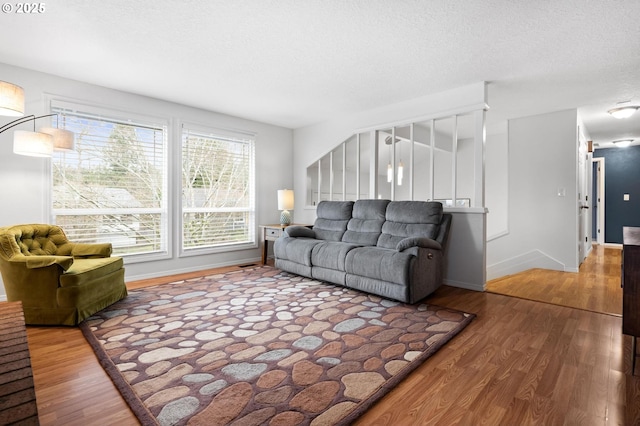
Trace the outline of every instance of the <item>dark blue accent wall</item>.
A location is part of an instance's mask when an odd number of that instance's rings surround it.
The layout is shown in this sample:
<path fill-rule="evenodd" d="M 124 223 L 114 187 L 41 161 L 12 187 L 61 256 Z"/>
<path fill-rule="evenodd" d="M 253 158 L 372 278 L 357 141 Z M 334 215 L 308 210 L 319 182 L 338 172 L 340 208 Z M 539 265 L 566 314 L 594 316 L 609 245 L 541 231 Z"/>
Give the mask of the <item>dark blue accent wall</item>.
<path fill-rule="evenodd" d="M 605 169 L 605 243 L 622 243 L 622 226 L 640 226 L 640 146 L 631 146 L 626 148 L 618 148 L 596 149 L 592 157 L 604 157 Z M 623 199 L 624 194 L 629 194 L 630 200 L 625 202 Z"/>

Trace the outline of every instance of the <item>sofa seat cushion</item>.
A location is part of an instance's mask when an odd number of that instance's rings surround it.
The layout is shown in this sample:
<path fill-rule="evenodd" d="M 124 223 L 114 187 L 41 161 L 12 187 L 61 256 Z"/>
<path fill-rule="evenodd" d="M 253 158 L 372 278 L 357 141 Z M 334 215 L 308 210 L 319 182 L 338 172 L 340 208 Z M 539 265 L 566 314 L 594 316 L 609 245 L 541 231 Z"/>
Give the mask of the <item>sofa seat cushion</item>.
<path fill-rule="evenodd" d="M 347 274 L 351 274 L 405 286 L 410 284 L 411 264 L 415 260 L 415 256 L 411 254 L 394 250 L 377 247 L 360 247 L 352 250 L 347 253 L 345 265 Z"/>
<path fill-rule="evenodd" d="M 312 266 L 311 257 L 312 249 L 317 245 L 324 241 L 320 240 L 305 238 L 282 237 L 277 239 L 274 245 L 274 252 L 277 259 L 289 261 L 295 263 L 309 267 Z"/>
<path fill-rule="evenodd" d="M 311 255 L 311 262 L 314 267 L 321 267 L 341 271 L 345 271 L 345 259 L 348 252 L 358 246 L 354 244 L 339 242 L 323 242 L 313 247 Z"/>
<path fill-rule="evenodd" d="M 79 286 L 113 273 L 123 268 L 123 259 L 119 257 L 109 257 L 105 258 L 75 259 L 73 264 L 69 268 L 60 278 L 60 283 L 61 287 L 75 286 Z"/>

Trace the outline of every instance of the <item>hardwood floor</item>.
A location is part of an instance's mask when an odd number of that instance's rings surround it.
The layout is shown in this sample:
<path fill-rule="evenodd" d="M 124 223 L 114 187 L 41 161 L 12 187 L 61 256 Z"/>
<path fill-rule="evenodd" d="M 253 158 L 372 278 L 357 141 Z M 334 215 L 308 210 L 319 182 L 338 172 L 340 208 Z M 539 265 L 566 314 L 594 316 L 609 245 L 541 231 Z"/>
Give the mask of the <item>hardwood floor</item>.
<path fill-rule="evenodd" d="M 478 318 L 460 334 L 428 360 L 382 400 L 358 420 L 357 425 L 408 425 L 412 424 L 463 425 L 529 425 L 629 425 L 640 424 L 640 377 L 630 376 L 630 338 L 621 335 L 621 319 L 617 317 L 489 293 L 471 293 L 462 289 L 443 288 L 431 299 L 433 303 L 478 313 Z"/>
<path fill-rule="evenodd" d="M 539 269 L 535 269 L 489 281 L 487 285 L 487 291 L 565 306 L 597 312 L 622 315 L 621 265 L 621 250 L 616 248 L 606 248 L 602 245 L 594 247 L 590 254 L 580 267 L 579 273 L 571 273 Z"/>
<path fill-rule="evenodd" d="M 357 425 L 461 424 L 466 425 L 574 424 L 579 425 L 640 425 L 640 370 L 633 376 L 630 370 L 630 337 L 621 335 L 621 317 L 491 293 L 481 293 L 444 286 L 430 298 L 428 302 L 476 313 L 477 317 L 469 326 L 416 370 L 359 419 Z M 28 327 L 28 333 L 41 425 L 135 425 L 137 421 L 99 364 L 79 330 L 74 328 Z M 175 277 L 127 284 L 132 288 L 172 281 Z M 615 268 L 614 264 L 610 269 L 612 281 Z"/>

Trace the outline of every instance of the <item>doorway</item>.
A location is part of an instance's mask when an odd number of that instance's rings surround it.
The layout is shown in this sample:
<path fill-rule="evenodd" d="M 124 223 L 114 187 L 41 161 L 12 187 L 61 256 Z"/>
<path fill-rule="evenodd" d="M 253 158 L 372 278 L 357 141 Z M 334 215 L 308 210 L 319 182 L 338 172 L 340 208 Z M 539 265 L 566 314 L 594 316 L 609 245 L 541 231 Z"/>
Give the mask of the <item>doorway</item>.
<path fill-rule="evenodd" d="M 591 177 L 590 173 L 591 169 L 590 155 L 587 148 L 587 143 L 581 131 L 580 127 L 578 127 L 578 264 L 581 265 L 588 255 L 592 247 L 592 236 L 590 230 L 590 226 L 591 218 L 589 214 L 589 204 Z"/>

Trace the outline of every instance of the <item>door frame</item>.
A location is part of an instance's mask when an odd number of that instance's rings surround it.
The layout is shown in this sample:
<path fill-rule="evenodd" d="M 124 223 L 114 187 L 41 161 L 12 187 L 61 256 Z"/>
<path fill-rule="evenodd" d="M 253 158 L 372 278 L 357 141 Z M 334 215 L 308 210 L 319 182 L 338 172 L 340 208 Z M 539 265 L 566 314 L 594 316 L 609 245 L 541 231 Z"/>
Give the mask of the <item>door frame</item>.
<path fill-rule="evenodd" d="M 597 170 L 595 178 L 596 178 L 593 184 L 597 189 L 597 198 L 592 200 L 592 206 L 597 203 L 597 208 L 595 209 L 597 212 L 597 227 L 598 231 L 596 236 L 592 236 L 592 240 L 599 244 L 605 244 L 605 169 L 605 161 L 604 157 L 592 157 L 592 163 L 597 163 Z"/>
<path fill-rule="evenodd" d="M 577 140 L 578 144 L 577 151 L 577 195 L 578 233 L 577 231 L 578 241 L 578 265 L 581 265 L 592 249 L 591 229 L 591 217 L 590 212 L 584 210 L 589 210 L 589 199 L 591 183 L 592 171 L 591 155 L 588 151 L 588 144 L 582 132 L 581 126 L 577 127 Z"/>

